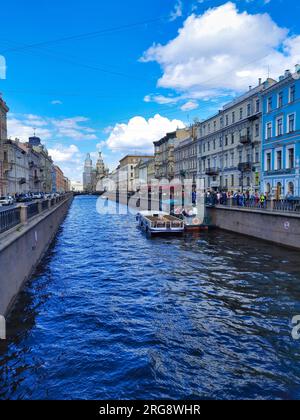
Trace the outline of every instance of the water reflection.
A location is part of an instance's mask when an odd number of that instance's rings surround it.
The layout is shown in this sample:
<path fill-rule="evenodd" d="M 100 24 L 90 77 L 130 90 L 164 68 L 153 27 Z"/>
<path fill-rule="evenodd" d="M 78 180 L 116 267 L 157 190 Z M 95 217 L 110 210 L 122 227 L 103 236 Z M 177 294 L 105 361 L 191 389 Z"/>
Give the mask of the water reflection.
<path fill-rule="evenodd" d="M 150 241 L 137 229 L 133 215 L 117 216 L 99 215 L 96 211 L 96 200 L 92 197 L 79 197 L 75 201 L 56 241 L 31 281 L 20 296 L 17 306 L 8 323 L 8 342 L 0 342 L 0 398 L 96 398 L 299 398 L 300 343 L 291 338 L 291 318 L 300 313 L 300 270 L 299 253 L 248 238 L 219 231 L 177 238 L 156 238 Z"/>

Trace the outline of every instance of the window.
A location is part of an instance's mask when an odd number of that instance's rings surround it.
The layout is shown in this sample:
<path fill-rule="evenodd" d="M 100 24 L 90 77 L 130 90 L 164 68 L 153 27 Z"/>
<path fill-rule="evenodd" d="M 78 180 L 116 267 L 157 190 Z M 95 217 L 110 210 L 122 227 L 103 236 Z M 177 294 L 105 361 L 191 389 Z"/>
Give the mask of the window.
<path fill-rule="evenodd" d="M 295 152 L 294 148 L 290 148 L 289 150 L 288 148 L 288 163 L 287 161 L 288 167 L 289 169 L 293 169 L 295 166 Z"/>
<path fill-rule="evenodd" d="M 219 140 L 219 144 L 220 148 L 221 148 L 223 144 L 222 137 L 220 137 Z"/>
<path fill-rule="evenodd" d="M 292 114 L 288 116 L 288 133 L 291 133 L 295 131 L 295 114 Z"/>
<path fill-rule="evenodd" d="M 267 122 L 266 137 L 267 139 L 271 139 L 272 137 L 272 124 L 270 121 L 268 124 Z"/>
<path fill-rule="evenodd" d="M 232 112 L 232 123 L 235 123 L 235 112 Z"/>
<path fill-rule="evenodd" d="M 208 132 L 209 134 L 211 130 L 211 126 L 209 122 L 208 127 Z"/>
<path fill-rule="evenodd" d="M 282 168 L 282 151 L 280 150 L 281 151 L 277 151 L 276 154 L 276 168 L 277 170 L 281 170 Z"/>
<path fill-rule="evenodd" d="M 226 116 L 226 126 L 230 125 L 229 124 L 229 119 L 227 114 Z"/>
<path fill-rule="evenodd" d="M 215 132 L 217 128 L 217 124 L 215 120 L 214 122 L 214 130 Z"/>
<path fill-rule="evenodd" d="M 281 108 L 283 105 L 283 92 L 280 92 L 278 95 L 278 108 Z"/>
<path fill-rule="evenodd" d="M 231 165 L 233 168 L 234 164 L 234 152 L 232 152 L 231 155 Z"/>
<path fill-rule="evenodd" d="M 213 148 L 215 151 L 216 147 L 216 141 L 214 138 L 213 143 Z"/>
<path fill-rule="evenodd" d="M 247 116 L 250 116 L 251 114 L 251 106 L 250 102 L 247 106 Z"/>
<path fill-rule="evenodd" d="M 240 149 L 239 154 L 239 163 L 242 163 L 242 152 Z"/>
<path fill-rule="evenodd" d="M 295 101 L 295 97 L 296 89 L 295 85 L 294 85 L 290 87 L 289 92 L 289 102 L 293 102 Z"/>
<path fill-rule="evenodd" d="M 271 152 L 268 152 L 266 155 L 266 169 L 267 171 L 271 171 L 272 167 L 271 162 Z"/>
<path fill-rule="evenodd" d="M 268 98 L 267 107 L 267 112 L 271 112 L 272 110 L 272 97 L 270 97 Z"/>
<path fill-rule="evenodd" d="M 234 175 L 231 175 L 231 186 L 234 187 Z"/>
<path fill-rule="evenodd" d="M 258 98 L 256 101 L 256 113 L 259 113 L 260 111 L 260 101 Z"/>
<path fill-rule="evenodd" d="M 281 117 L 277 119 L 277 127 L 276 125 L 277 136 L 279 136 L 283 135 L 283 118 Z"/>
<path fill-rule="evenodd" d="M 228 166 L 228 154 L 226 154 L 225 157 L 225 168 L 229 167 Z"/>
<path fill-rule="evenodd" d="M 240 108 L 240 119 L 243 119 L 243 108 Z"/>
<path fill-rule="evenodd" d="M 225 139 L 225 146 L 228 146 L 228 137 L 226 134 Z"/>
<path fill-rule="evenodd" d="M 208 149 L 209 152 L 210 150 L 210 142 L 207 143 Z"/>
<path fill-rule="evenodd" d="M 255 163 L 259 163 L 260 159 L 260 156 L 259 149 L 255 149 Z"/>
<path fill-rule="evenodd" d="M 231 137 L 231 144 L 234 144 L 234 140 L 235 140 L 234 134 L 232 134 Z"/>
<path fill-rule="evenodd" d="M 289 182 L 288 185 L 288 192 L 293 195 L 294 195 L 295 187 L 294 189 L 294 184 L 293 182 Z"/>
<path fill-rule="evenodd" d="M 258 137 L 259 135 L 259 130 L 260 128 L 259 123 L 256 123 L 255 126 L 255 136 Z"/>

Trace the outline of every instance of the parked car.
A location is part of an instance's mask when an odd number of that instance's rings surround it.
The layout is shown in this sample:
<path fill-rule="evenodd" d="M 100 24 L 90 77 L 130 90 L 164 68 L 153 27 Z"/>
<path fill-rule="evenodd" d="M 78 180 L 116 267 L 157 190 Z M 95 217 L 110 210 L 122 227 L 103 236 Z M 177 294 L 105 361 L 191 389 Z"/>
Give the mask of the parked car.
<path fill-rule="evenodd" d="M 0 197 L 0 206 L 6 206 L 13 205 L 14 203 L 14 199 L 10 196 L 4 196 Z"/>
<path fill-rule="evenodd" d="M 33 193 L 32 196 L 33 199 L 38 199 L 39 200 L 43 198 L 43 195 L 40 193 Z"/>
<path fill-rule="evenodd" d="M 30 195 L 26 194 L 20 194 L 16 197 L 16 201 L 19 203 L 24 203 L 32 201 L 32 199 Z"/>

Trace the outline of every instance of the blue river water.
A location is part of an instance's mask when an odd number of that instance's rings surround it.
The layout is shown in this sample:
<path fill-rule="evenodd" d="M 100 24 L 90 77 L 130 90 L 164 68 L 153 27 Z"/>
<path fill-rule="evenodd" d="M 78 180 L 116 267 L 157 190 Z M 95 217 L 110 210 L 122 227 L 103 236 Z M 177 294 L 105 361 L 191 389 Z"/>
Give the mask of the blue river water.
<path fill-rule="evenodd" d="M 24 289 L 8 322 L 8 340 L 0 342 L 0 398 L 24 399 L 207 399 L 300 398 L 300 342 L 292 339 L 292 317 L 300 313 L 300 264 L 299 253 L 241 236 L 219 231 L 182 237 L 148 239 L 137 229 L 134 215 L 99 215 L 96 210 L 96 197 L 82 196 L 75 199 L 54 243 L 34 275 Z"/>

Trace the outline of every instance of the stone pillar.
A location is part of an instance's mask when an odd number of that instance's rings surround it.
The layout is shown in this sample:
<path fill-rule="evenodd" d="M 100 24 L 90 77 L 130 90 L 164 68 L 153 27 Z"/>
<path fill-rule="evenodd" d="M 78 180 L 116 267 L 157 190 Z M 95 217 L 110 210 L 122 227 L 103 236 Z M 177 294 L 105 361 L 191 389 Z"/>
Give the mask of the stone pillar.
<path fill-rule="evenodd" d="M 20 220 L 22 224 L 26 224 L 28 223 L 27 212 L 27 206 L 23 205 L 21 206 L 20 207 Z"/>

